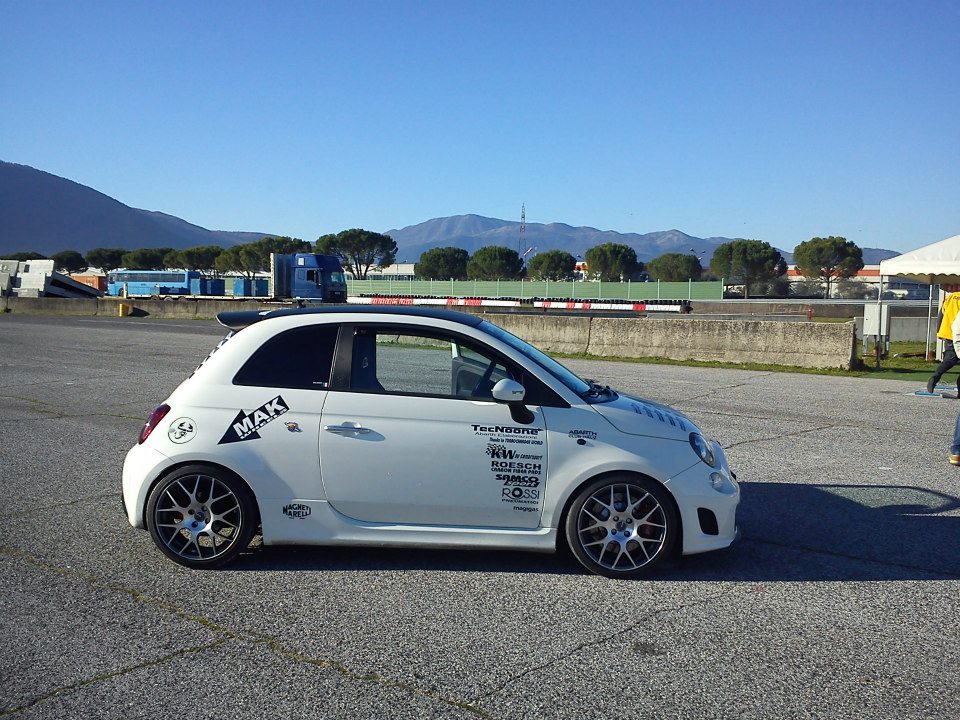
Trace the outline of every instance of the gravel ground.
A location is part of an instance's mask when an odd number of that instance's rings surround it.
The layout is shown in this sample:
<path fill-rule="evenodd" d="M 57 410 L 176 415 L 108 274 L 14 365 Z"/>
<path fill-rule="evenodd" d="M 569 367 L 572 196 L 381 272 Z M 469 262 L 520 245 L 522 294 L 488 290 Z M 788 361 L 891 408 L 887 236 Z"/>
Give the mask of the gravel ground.
<path fill-rule="evenodd" d="M 128 527 L 118 498 L 121 461 L 149 412 L 195 367 L 224 332 L 213 322 L 49 318 L 0 315 L 0 714 L 27 717 L 198 717 L 791 718 L 956 718 L 960 712 L 960 527 L 960 469 L 947 465 L 949 439 L 960 402 L 914 397 L 915 383 L 577 360 L 564 361 L 571 369 L 625 391 L 676 406 L 719 438 L 743 484 L 740 543 L 727 552 L 680 559 L 649 579 L 631 583 L 587 575 L 570 557 L 515 553 L 316 548 L 258 548 L 222 571 L 192 572 L 163 559 L 146 533 Z"/>

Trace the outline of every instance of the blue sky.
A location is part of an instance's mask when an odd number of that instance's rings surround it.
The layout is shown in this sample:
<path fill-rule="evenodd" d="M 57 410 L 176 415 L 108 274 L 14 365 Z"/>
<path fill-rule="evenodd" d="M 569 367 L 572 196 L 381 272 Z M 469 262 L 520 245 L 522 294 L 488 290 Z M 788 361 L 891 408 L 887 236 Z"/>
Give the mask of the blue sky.
<path fill-rule="evenodd" d="M 843 235 L 861 245 L 905 251 L 960 232 L 960 1 L 940 2 L 362 2 L 59 2 L 0 0 L 0 159 L 36 167 L 92 187 L 131 206 L 167 212 L 211 229 L 265 231 L 309 239 L 354 226 L 383 231 L 463 212 L 516 220 L 525 202 L 528 222 L 561 222 L 633 233 L 677 228 L 693 235 L 758 238 L 787 250 L 815 235 Z"/>

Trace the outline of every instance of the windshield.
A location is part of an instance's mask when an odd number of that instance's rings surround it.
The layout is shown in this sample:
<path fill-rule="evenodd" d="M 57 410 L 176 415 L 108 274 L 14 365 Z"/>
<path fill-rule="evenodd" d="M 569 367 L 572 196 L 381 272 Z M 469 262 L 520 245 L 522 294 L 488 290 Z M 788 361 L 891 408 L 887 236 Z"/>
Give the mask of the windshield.
<path fill-rule="evenodd" d="M 343 272 L 337 271 L 331 271 L 329 274 L 329 283 L 334 284 L 340 285 L 345 284 L 345 277 Z"/>
<path fill-rule="evenodd" d="M 562 365 L 524 341 L 499 327 L 484 320 L 478 328 L 507 344 L 528 358 L 536 363 L 578 395 L 583 396 L 591 391 L 591 386 Z"/>

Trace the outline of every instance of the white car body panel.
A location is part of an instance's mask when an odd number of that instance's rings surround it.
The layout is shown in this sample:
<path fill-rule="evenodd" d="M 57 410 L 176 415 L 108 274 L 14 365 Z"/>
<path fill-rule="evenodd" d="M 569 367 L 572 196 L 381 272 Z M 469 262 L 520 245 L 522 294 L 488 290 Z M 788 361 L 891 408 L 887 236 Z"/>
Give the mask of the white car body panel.
<path fill-rule="evenodd" d="M 129 523 L 142 529 L 150 488 L 173 466 L 209 463 L 227 468 L 247 482 L 259 507 L 264 544 L 321 544 L 515 548 L 543 551 L 554 550 L 567 502 L 586 483 L 604 474 L 639 473 L 663 484 L 676 502 L 682 522 L 682 552 L 688 554 L 727 547 L 735 538 L 739 490 L 720 447 L 715 442 L 716 467 L 707 466 L 691 449 L 688 437 L 699 430 L 687 417 L 658 403 L 622 396 L 611 402 L 588 402 L 509 345 L 475 327 L 458 322 L 414 315 L 327 312 L 321 315 L 285 315 L 249 325 L 226 342 L 166 399 L 171 409 L 142 445 L 135 445 L 126 456 L 121 484 Z M 474 339 L 502 354 L 553 390 L 569 407 L 529 406 L 535 419 L 528 424 L 515 421 L 505 403 L 472 399 L 392 395 L 332 389 L 295 389 L 235 385 L 232 380 L 251 354 L 278 333 L 310 323 L 369 323 L 375 322 L 445 330 Z M 715 515 L 719 532 L 704 534 L 698 515 L 701 508 Z M 370 433 L 323 430 L 354 425 Z M 299 362 L 299 358 L 278 358 L 278 362 Z"/>

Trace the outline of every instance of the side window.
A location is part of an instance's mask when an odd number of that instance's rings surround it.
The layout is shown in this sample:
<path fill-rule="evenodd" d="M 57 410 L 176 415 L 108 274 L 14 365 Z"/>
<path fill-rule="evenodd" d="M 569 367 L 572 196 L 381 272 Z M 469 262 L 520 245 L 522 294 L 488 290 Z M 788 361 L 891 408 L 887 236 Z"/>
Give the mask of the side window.
<path fill-rule="evenodd" d="M 367 392 L 380 392 L 481 399 L 491 399 L 490 390 L 498 380 L 512 375 L 502 364 L 473 348 L 467 348 L 451 339 L 436 335 L 417 332 L 358 329 L 354 337 L 351 367 L 351 390 Z"/>
<path fill-rule="evenodd" d="M 233 382 L 237 385 L 305 389 L 326 389 L 329 385 L 333 357 L 337 339 L 338 325 L 324 324 L 301 327 L 282 332 L 264 343 L 248 360 L 236 375 Z"/>

